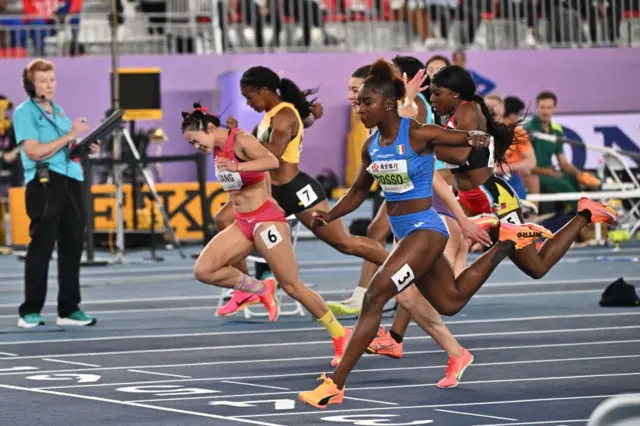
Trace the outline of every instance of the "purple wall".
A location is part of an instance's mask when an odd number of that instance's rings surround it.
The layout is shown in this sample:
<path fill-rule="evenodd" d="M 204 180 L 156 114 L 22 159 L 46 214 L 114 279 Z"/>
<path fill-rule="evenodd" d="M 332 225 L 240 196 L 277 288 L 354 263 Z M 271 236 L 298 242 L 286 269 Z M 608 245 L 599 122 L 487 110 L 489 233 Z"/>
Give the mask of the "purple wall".
<path fill-rule="evenodd" d="M 190 109 L 191 101 L 199 99 L 206 102 L 214 98 L 214 90 L 224 91 L 226 87 L 218 87 L 219 76 L 233 70 L 242 70 L 254 65 L 267 66 L 293 80 L 302 88 L 321 86 L 319 96 L 324 105 L 325 116 L 306 132 L 302 168 L 313 175 L 325 168 L 333 169 L 341 177 L 344 165 L 344 144 L 348 123 L 348 105 L 346 99 L 346 84 L 351 71 L 380 57 L 390 58 L 396 53 L 380 54 L 327 53 L 317 54 L 296 54 L 257 54 L 214 56 L 146 56 L 122 57 L 120 66 L 125 67 L 161 67 L 164 117 L 161 123 L 170 137 L 169 145 L 163 150 L 168 153 L 186 153 L 191 149 L 179 135 L 180 109 Z M 534 100 L 540 90 L 552 90 L 559 96 L 559 112 L 570 113 L 640 111 L 640 48 L 611 48 L 607 49 L 570 49 L 468 52 L 467 66 L 497 84 L 494 92 L 503 95 L 517 95 L 526 102 Z M 93 123 L 97 123 L 109 106 L 109 71 L 111 63 L 109 57 L 54 58 L 57 69 L 58 90 L 57 99 L 72 119 L 78 116 L 85 116 Z M 9 96 L 17 105 L 24 97 L 20 83 L 21 71 L 29 61 L 22 59 L 2 59 L 0 69 L 0 93 Z M 187 165 L 183 167 L 165 167 L 165 181 L 191 180 L 193 174 Z M 150 127 L 152 123 L 138 122 L 137 127 Z M 426 60 L 431 54 L 422 53 L 418 55 Z M 450 52 L 444 51 L 438 52 L 450 57 Z M 202 94 L 211 94 L 203 99 Z"/>

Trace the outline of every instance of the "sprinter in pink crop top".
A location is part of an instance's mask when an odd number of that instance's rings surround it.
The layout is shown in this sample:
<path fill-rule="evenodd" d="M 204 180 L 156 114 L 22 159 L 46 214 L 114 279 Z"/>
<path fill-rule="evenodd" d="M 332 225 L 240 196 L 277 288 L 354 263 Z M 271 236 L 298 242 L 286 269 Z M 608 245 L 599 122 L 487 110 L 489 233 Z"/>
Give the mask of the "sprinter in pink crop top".
<path fill-rule="evenodd" d="M 340 362 L 351 333 L 337 321 L 321 296 L 306 287 L 299 278 L 296 258 L 292 247 L 290 231 L 284 212 L 271 196 L 266 173 L 279 167 L 279 160 L 252 135 L 242 130 L 221 128 L 219 116 L 210 114 L 198 104 L 194 104 L 193 112 L 183 112 L 182 132 L 186 140 L 195 148 L 206 153 L 213 153 L 217 179 L 229 196 L 235 217 L 234 223 L 217 234 L 207 245 L 201 253 L 194 268 L 195 278 L 202 282 L 220 287 L 230 288 L 257 295 L 268 311 L 271 323 L 277 319 L 279 312 L 275 291 L 275 283 L 291 297 L 298 301 L 327 328 L 333 342 L 334 354 L 331 364 L 335 367 Z M 232 265 L 251 254 L 254 250 L 258 251 L 272 270 L 276 279 L 258 280 L 243 273 Z"/>

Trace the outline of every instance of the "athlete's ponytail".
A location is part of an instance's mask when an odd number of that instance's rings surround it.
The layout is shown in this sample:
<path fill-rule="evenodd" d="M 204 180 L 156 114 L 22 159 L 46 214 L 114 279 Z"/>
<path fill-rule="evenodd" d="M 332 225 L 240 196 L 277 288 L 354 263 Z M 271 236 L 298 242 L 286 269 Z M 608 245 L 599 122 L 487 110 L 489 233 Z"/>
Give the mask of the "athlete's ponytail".
<path fill-rule="evenodd" d="M 260 66 L 248 68 L 243 74 L 240 81 L 240 85 L 259 89 L 264 87 L 276 94 L 285 102 L 293 104 L 303 120 L 308 117 L 311 112 L 310 108 L 311 104 L 305 97 L 318 91 L 315 89 L 301 91 L 295 83 L 289 79 L 285 78 L 281 78 L 272 70 L 266 67 Z"/>
<path fill-rule="evenodd" d="M 378 59 L 372 64 L 367 78 L 364 83 L 365 86 L 374 88 L 387 97 L 392 97 L 396 101 L 404 98 L 405 94 L 405 87 L 402 79 L 393 64 L 383 59 Z"/>

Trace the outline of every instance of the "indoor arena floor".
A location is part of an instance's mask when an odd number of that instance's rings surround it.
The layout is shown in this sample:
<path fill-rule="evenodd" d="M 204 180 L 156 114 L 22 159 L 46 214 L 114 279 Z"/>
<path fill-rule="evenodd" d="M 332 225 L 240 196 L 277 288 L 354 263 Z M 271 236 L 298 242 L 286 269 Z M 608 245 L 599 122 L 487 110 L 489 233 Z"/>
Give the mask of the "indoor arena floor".
<path fill-rule="evenodd" d="M 247 320 L 241 315 L 226 320 L 214 316 L 219 290 L 199 284 L 192 277 L 193 259 L 180 259 L 175 252 L 160 252 L 167 259 L 159 264 L 141 261 L 148 253 L 129 254 L 126 264 L 82 269 L 84 309 L 98 318 L 97 327 L 66 329 L 55 326 L 56 262 L 51 262 L 49 298 L 43 314 L 49 325 L 41 329 L 27 331 L 16 328 L 16 308 L 21 301 L 24 263 L 11 256 L 0 257 L 0 424 L 4 426 L 26 425 L 55 426 L 78 424 L 180 426 L 209 424 L 220 425 L 427 425 L 441 426 L 554 425 L 585 424 L 595 407 L 612 395 L 640 392 L 640 309 L 602 308 L 597 304 L 605 287 L 620 276 L 637 285 L 640 281 L 640 248 L 630 248 L 614 253 L 609 249 L 574 249 L 542 280 L 532 281 L 509 262 L 504 262 L 460 314 L 444 319 L 460 342 L 476 356 L 458 388 L 440 390 L 434 384 L 442 377 L 448 357 L 412 323 L 408 331 L 402 360 L 364 355 L 349 378 L 344 404 L 319 410 L 298 402 L 297 392 L 314 388 L 321 373 L 330 371 L 332 347 L 325 330 L 309 316 L 283 317 L 275 324 Z M 360 260 L 343 256 L 318 241 L 300 241 L 297 248 L 302 278 L 329 299 L 340 299 L 356 284 L 360 269 Z M 387 312 L 382 324 L 391 325 L 391 316 Z"/>

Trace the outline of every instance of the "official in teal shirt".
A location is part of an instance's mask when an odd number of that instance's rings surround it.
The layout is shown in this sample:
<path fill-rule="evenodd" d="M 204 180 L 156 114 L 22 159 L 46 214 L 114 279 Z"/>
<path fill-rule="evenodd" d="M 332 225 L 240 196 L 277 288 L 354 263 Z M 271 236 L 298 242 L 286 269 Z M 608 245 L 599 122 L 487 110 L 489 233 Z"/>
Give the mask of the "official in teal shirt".
<path fill-rule="evenodd" d="M 18 326 L 22 328 L 32 328 L 46 325 L 41 313 L 44 306 L 47 292 L 48 270 L 53 250 L 57 242 L 58 260 L 57 326 L 80 326 L 95 325 L 96 319 L 84 313 L 80 308 L 80 264 L 84 243 L 85 216 L 83 192 L 83 171 L 79 163 L 71 158 L 70 148 L 80 134 L 90 130 L 85 119 L 79 118 L 72 122 L 61 107 L 53 102 L 56 84 L 53 63 L 42 59 L 35 59 L 28 65 L 23 74 L 23 85 L 28 97 L 16 108 L 13 116 L 16 141 L 20 148 L 26 187 L 25 195 L 26 211 L 29 218 L 29 233 L 31 240 L 28 246 L 25 261 L 25 276 L 24 301 L 19 308 Z M 95 153 L 100 147 L 95 143 L 90 149 Z"/>
<path fill-rule="evenodd" d="M 27 140 L 36 140 L 41 144 L 46 144 L 71 133 L 73 124 L 60 105 L 51 102 L 53 113 L 48 112 L 37 102 L 29 97 L 16 108 L 13 119 L 17 143 Z M 83 178 L 83 170 L 78 162 L 71 160 L 69 147 L 67 146 L 56 152 L 51 157 L 38 161 L 49 165 L 49 172 L 54 172 L 82 182 Z M 21 149 L 21 158 L 24 170 L 25 185 L 35 178 L 37 162 L 32 159 Z"/>

